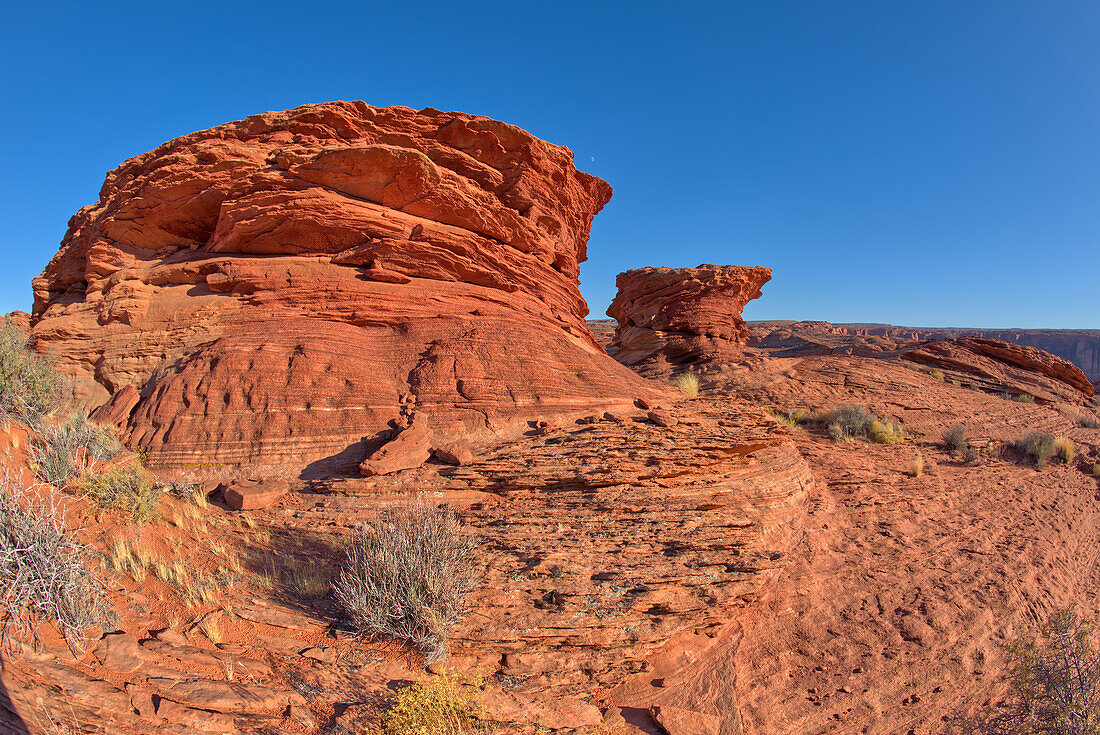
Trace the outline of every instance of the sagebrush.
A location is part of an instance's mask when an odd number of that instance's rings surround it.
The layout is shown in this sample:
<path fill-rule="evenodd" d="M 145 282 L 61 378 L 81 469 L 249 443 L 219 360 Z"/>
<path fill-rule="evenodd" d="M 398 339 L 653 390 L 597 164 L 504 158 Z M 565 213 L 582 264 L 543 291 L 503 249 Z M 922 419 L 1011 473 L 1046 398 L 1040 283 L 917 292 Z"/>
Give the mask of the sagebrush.
<path fill-rule="evenodd" d="M 856 404 L 844 404 L 823 415 L 821 419 L 834 441 L 849 441 L 861 439 L 883 444 L 898 444 L 904 441 L 905 435 L 901 425 L 888 421 L 883 421 L 864 406 Z"/>
<path fill-rule="evenodd" d="M 91 552 L 67 531 L 65 514 L 55 497 L 44 488 L 23 489 L 8 477 L 0 475 L 0 589 L 3 589 L 4 635 L 32 630 L 37 619 L 54 621 L 68 639 L 75 640 L 88 626 L 105 621 L 110 617 L 101 582 L 91 570 Z"/>
<path fill-rule="evenodd" d="M 447 507 L 435 507 L 422 499 L 397 509 L 383 512 L 376 522 L 359 525 L 354 539 L 346 551 L 345 561 L 333 585 L 336 597 L 351 623 L 360 633 L 371 637 L 396 639 L 407 643 L 422 653 L 428 662 L 445 657 L 449 631 L 467 612 L 467 596 L 475 587 L 479 575 L 472 559 L 477 544 L 462 533 L 458 517 Z"/>
<path fill-rule="evenodd" d="M 1056 457 L 1067 463 L 1072 462 L 1074 454 L 1073 444 L 1068 439 L 1058 438 L 1046 432 L 1033 432 L 1008 444 L 1011 447 L 1033 461 L 1038 469 L 1044 468 L 1050 461 Z"/>

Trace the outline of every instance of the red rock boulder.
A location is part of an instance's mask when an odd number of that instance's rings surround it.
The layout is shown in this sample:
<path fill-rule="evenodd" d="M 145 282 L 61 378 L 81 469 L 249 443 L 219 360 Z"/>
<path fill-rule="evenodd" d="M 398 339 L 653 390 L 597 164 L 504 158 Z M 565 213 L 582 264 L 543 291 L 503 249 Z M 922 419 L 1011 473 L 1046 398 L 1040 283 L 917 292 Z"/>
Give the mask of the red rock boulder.
<path fill-rule="evenodd" d="M 532 417 L 628 404 L 631 398 L 659 390 L 608 358 L 587 329 L 578 276 L 593 218 L 612 195 L 606 182 L 575 169 L 572 152 L 503 122 L 461 113 L 334 102 L 263 114 L 184 136 L 127 161 L 106 176 L 99 201 L 74 215 L 59 251 L 34 283 L 33 336 L 40 350 L 57 354 L 59 366 L 76 378 L 78 399 L 93 409 L 130 385 L 141 396 L 125 418 L 127 436 L 160 468 L 308 465 L 315 468 L 352 470 L 363 458 L 362 439 L 380 433 L 393 420 L 425 412 L 457 437 L 472 432 L 504 432 Z"/>
<path fill-rule="evenodd" d="M 761 296 L 761 288 L 771 277 L 771 270 L 763 267 L 723 266 L 705 264 L 694 268 L 649 267 L 627 271 L 617 277 L 618 293 L 606 313 L 618 321 L 610 351 L 620 363 L 632 366 L 663 359 L 675 365 L 692 364 L 739 355 L 750 334 L 740 314 L 747 302 Z"/>

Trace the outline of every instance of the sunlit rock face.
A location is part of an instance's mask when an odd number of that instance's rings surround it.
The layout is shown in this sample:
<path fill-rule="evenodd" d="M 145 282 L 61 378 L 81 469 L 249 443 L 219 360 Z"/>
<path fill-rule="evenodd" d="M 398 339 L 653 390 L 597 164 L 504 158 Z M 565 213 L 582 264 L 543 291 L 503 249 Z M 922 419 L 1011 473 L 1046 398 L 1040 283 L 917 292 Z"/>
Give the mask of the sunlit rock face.
<path fill-rule="evenodd" d="M 578 278 L 593 218 L 612 196 L 608 183 L 575 169 L 571 150 L 547 143 L 512 125 L 467 114 L 334 102 L 263 114 L 184 136 L 127 161 L 107 175 L 97 202 L 74 215 L 59 251 L 34 283 L 33 337 L 39 350 L 57 354 L 60 366 L 76 379 L 76 396 L 89 407 L 99 406 L 130 385 L 141 396 L 122 417 L 126 432 L 159 466 L 356 463 L 354 446 L 385 429 L 391 420 L 429 419 L 438 434 L 504 430 L 530 417 L 621 404 L 655 389 L 605 355 L 586 328 Z"/>

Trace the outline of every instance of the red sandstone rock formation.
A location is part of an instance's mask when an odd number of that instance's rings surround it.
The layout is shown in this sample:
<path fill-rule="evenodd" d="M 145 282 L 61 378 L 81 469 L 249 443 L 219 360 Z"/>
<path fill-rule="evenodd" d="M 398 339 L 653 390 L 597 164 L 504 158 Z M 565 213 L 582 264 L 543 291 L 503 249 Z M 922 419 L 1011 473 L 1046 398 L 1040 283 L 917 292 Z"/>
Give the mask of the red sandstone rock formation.
<path fill-rule="evenodd" d="M 614 356 L 624 365 L 637 365 L 663 357 L 673 364 L 684 364 L 739 355 L 750 334 L 741 316 L 745 303 L 761 296 L 761 288 L 771 277 L 771 269 L 760 267 L 720 266 L 705 264 L 695 268 L 650 267 L 626 271 L 617 277 L 618 293 L 606 313 L 618 321 L 612 346 Z"/>
<path fill-rule="evenodd" d="M 515 426 L 521 419 L 621 403 L 655 389 L 606 357 L 584 325 L 587 306 L 576 287 L 592 219 L 612 195 L 607 183 L 574 168 L 571 150 L 544 142 L 511 125 L 467 114 L 334 102 L 255 116 L 178 138 L 109 172 L 97 203 L 75 214 L 58 253 L 34 283 L 33 335 L 40 350 L 58 354 L 59 365 L 77 378 L 77 397 L 93 408 L 131 385 L 141 397 L 124 418 L 129 436 L 158 466 L 299 465 L 333 457 L 330 463 L 354 467 L 364 456 L 358 440 L 377 436 L 396 417 L 427 414 L 439 436 Z"/>

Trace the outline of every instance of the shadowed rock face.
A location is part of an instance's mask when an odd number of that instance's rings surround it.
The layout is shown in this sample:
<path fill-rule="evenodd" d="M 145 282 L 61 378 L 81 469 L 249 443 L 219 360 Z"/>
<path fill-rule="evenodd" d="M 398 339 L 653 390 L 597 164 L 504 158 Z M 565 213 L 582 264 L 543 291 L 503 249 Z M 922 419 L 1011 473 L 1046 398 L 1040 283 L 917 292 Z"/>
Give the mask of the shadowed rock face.
<path fill-rule="evenodd" d="M 618 293 L 606 313 L 618 321 L 612 346 L 614 355 L 619 362 L 632 366 L 663 358 L 674 364 L 690 364 L 705 359 L 721 359 L 739 354 L 750 334 L 740 314 L 747 302 L 761 296 L 761 288 L 771 277 L 771 269 L 762 267 L 722 266 L 706 264 L 693 268 L 649 267 L 622 272 L 616 279 Z"/>
<path fill-rule="evenodd" d="M 58 253 L 34 283 L 33 335 L 39 350 L 58 354 L 60 366 L 77 378 L 77 397 L 90 408 L 130 385 L 141 395 L 124 419 L 129 435 L 161 467 L 201 464 L 297 465 L 324 460 L 352 465 L 363 458 L 350 449 L 400 416 L 429 417 L 439 434 L 502 430 L 524 418 L 622 403 L 654 389 L 604 355 L 584 324 L 587 306 L 576 287 L 592 219 L 612 195 L 608 184 L 574 168 L 571 150 L 544 142 L 511 125 L 467 114 L 334 102 L 254 116 L 179 138 L 126 162 L 107 175 L 97 203 L 75 214 Z"/>

